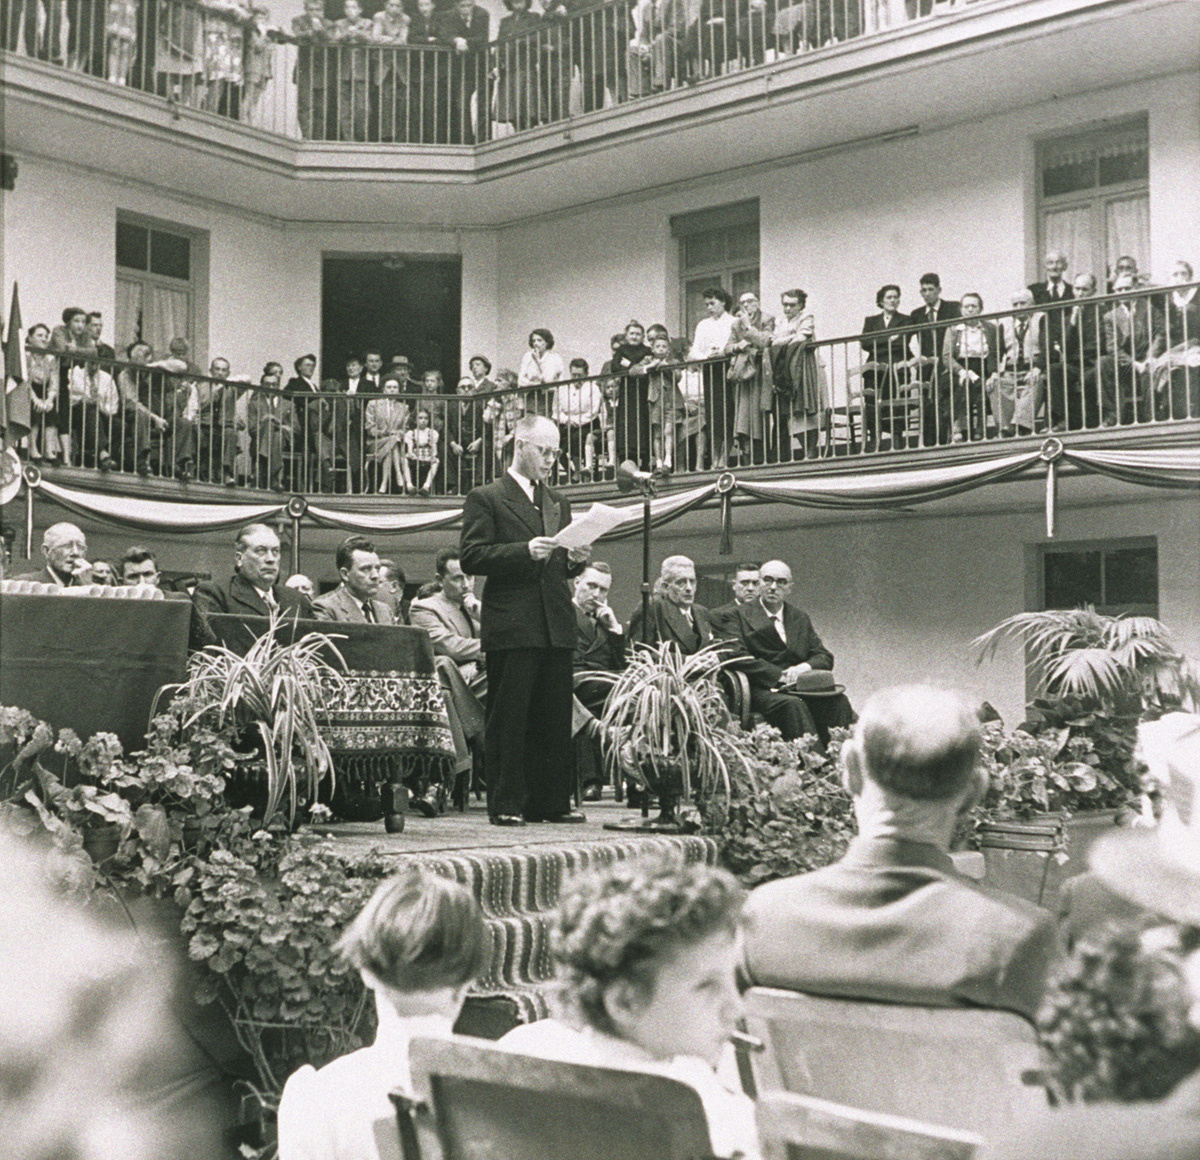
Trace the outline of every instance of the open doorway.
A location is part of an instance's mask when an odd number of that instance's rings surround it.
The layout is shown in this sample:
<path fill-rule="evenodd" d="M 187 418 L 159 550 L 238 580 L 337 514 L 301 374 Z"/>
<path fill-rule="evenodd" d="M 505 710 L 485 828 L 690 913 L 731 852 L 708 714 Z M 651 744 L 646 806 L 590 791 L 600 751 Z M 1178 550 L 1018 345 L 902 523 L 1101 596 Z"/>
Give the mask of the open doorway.
<path fill-rule="evenodd" d="M 322 376 L 342 378 L 347 357 L 371 349 L 380 350 L 387 368 L 394 354 L 408 355 L 415 377 L 430 369 L 441 370 L 447 391 L 453 392 L 458 381 L 461 325 L 461 262 L 458 256 L 356 255 L 325 255 L 323 259 L 322 298 Z"/>

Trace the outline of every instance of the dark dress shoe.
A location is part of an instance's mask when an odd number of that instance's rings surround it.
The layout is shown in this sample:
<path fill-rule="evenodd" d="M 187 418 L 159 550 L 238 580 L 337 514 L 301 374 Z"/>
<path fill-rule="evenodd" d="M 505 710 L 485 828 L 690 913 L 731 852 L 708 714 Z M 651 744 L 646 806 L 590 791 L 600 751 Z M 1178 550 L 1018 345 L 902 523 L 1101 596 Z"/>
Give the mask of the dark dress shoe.
<path fill-rule="evenodd" d="M 432 786 L 423 796 L 410 799 L 410 809 L 426 818 L 436 817 L 441 811 L 436 788 Z"/>
<path fill-rule="evenodd" d="M 586 815 L 579 811 L 572 810 L 560 815 L 548 816 L 537 820 L 550 824 L 578 824 L 586 822 Z"/>
<path fill-rule="evenodd" d="M 490 815 L 489 822 L 494 825 L 501 826 L 518 827 L 526 825 L 526 821 L 523 817 L 515 815 Z"/>
<path fill-rule="evenodd" d="M 583 800 L 591 802 L 602 801 L 602 788 L 598 785 L 589 785 L 584 789 L 583 796 Z"/>

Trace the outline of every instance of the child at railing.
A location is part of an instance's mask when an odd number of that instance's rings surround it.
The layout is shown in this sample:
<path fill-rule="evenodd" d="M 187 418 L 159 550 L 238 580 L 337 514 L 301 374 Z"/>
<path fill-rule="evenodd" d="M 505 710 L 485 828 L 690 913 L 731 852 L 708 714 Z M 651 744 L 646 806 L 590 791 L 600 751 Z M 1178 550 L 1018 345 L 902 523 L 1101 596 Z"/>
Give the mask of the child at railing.
<path fill-rule="evenodd" d="M 370 400 L 365 409 L 365 424 L 370 437 L 371 453 L 379 475 L 378 494 L 390 493 L 393 471 L 399 488 L 406 494 L 411 488 L 404 452 L 404 438 L 409 416 L 409 404 L 400 398 L 401 384 L 397 376 L 389 374 L 382 383 L 384 397 Z"/>
<path fill-rule="evenodd" d="M 497 385 L 504 393 L 493 396 L 487 400 L 483 412 L 483 422 L 492 427 L 492 460 L 489 471 L 484 473 L 494 479 L 506 471 L 506 462 L 517 421 L 526 414 L 526 399 L 517 389 L 517 375 L 512 370 L 502 369 L 495 376 Z"/>
<path fill-rule="evenodd" d="M 405 432 L 404 438 L 406 465 L 406 489 L 416 489 L 421 495 L 430 495 L 440 466 L 439 452 L 440 432 L 432 427 L 430 409 L 421 406 L 416 412 L 415 427 Z"/>
<path fill-rule="evenodd" d="M 648 393 L 653 466 L 657 469 L 674 470 L 677 428 L 685 422 L 685 402 L 678 386 L 678 371 L 669 367 L 672 362 L 670 337 L 665 331 L 656 331 L 650 339 L 651 357 L 646 364 L 649 370 Z"/>
<path fill-rule="evenodd" d="M 107 38 L 107 78 L 110 84 L 126 86 L 131 74 L 137 49 L 138 0 L 107 0 L 105 27 Z"/>

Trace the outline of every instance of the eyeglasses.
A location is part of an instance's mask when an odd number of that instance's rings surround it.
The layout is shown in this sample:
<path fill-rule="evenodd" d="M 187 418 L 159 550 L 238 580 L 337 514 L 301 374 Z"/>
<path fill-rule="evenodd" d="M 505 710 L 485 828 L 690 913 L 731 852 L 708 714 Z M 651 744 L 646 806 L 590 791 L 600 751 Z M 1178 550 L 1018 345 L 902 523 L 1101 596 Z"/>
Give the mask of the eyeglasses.
<path fill-rule="evenodd" d="M 560 456 L 561 452 L 560 448 L 546 447 L 532 443 L 524 443 L 523 445 L 535 451 L 544 459 L 548 461 L 554 461 Z"/>
<path fill-rule="evenodd" d="M 778 587 L 782 588 L 790 586 L 792 581 L 786 578 L 766 577 L 760 577 L 759 583 L 765 587 Z"/>

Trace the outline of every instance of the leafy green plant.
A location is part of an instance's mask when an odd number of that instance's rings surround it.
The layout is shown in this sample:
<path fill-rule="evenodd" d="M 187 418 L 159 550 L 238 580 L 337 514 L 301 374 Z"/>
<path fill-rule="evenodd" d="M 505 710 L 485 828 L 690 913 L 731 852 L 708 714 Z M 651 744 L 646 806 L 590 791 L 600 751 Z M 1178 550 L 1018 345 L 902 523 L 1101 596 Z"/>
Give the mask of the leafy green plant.
<path fill-rule="evenodd" d="M 333 764 L 328 747 L 321 734 L 322 711 L 330 692 L 345 682 L 342 674 L 326 657 L 331 656 L 344 668 L 344 661 L 329 635 L 315 632 L 285 645 L 278 638 L 279 621 L 273 614 L 270 626 L 243 656 L 223 645 L 212 645 L 192 655 L 187 682 L 164 687 L 158 697 L 169 696 L 179 715 L 184 736 L 197 729 L 257 735 L 265 763 L 266 799 L 262 822 L 267 826 L 284 804 L 289 824 L 294 827 L 299 804 L 316 802 L 318 786 L 324 777 L 333 778 Z"/>
<path fill-rule="evenodd" d="M 826 749 L 811 734 L 792 741 L 784 741 L 777 729 L 763 723 L 747 735 L 734 727 L 718 742 L 726 748 L 727 767 L 731 772 L 732 793 L 728 797 L 715 796 L 701 805 L 705 832 L 718 841 L 720 862 L 749 886 L 829 865 L 841 857 L 856 828 L 852 800 L 841 783 L 839 763 L 841 747 L 850 733 L 842 729 L 833 729 Z"/>
<path fill-rule="evenodd" d="M 716 680 L 726 662 L 719 646 L 711 646 L 686 657 L 670 642 L 637 648 L 624 671 L 618 674 L 588 674 L 612 682 L 602 722 L 608 736 L 620 740 L 606 747 L 606 760 L 654 787 L 680 777 L 684 801 L 705 801 L 722 789 L 727 796 L 731 790 L 730 747 L 720 742 L 730 718 Z"/>

